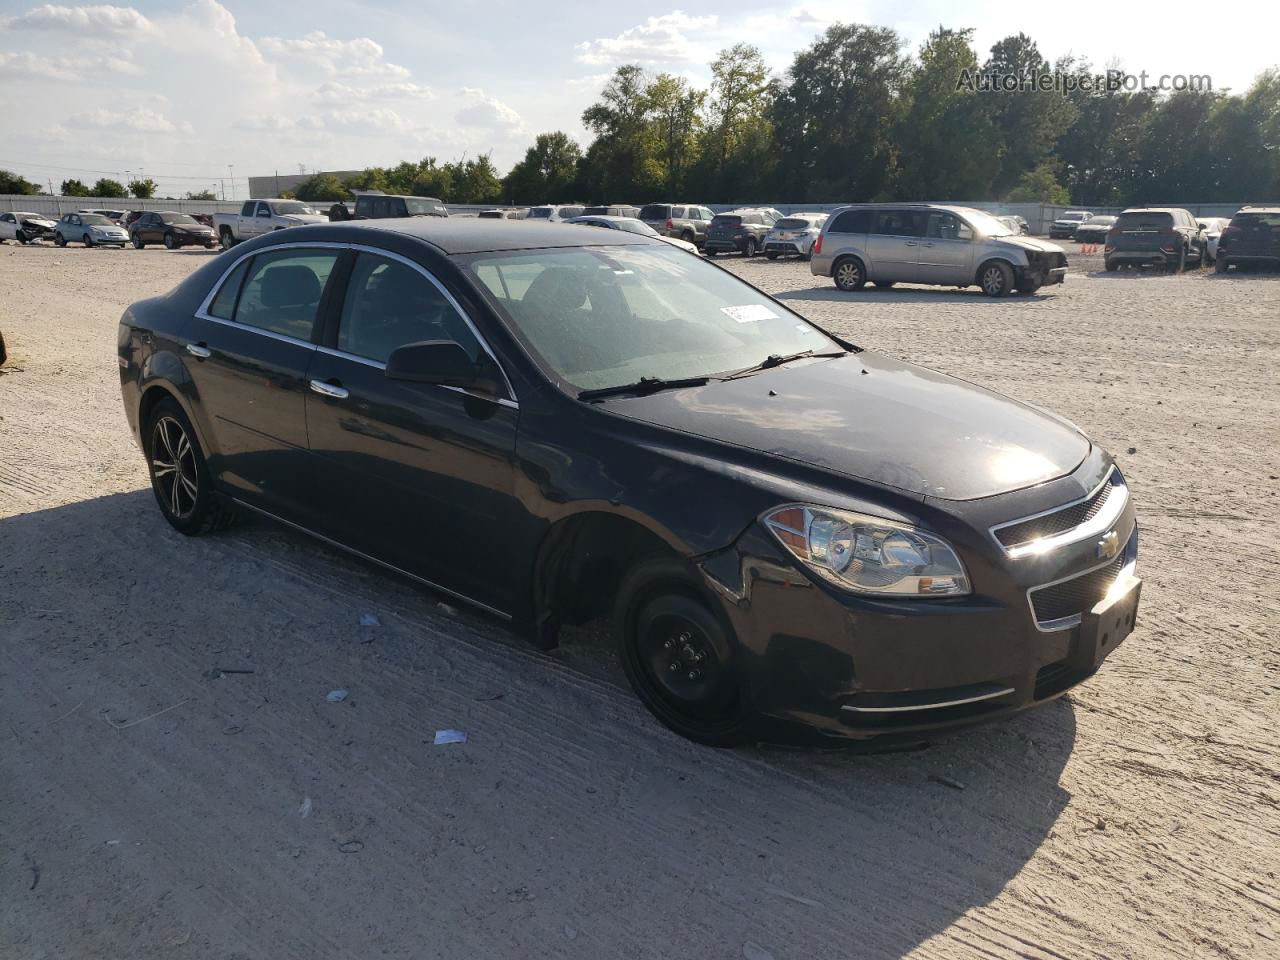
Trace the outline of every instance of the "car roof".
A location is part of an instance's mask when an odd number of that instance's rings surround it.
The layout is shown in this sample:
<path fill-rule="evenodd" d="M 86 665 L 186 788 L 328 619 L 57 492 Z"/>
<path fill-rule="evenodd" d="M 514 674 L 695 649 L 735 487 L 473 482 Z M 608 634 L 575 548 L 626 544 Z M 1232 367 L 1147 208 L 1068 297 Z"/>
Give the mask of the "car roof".
<path fill-rule="evenodd" d="M 1280 206 L 1246 206 L 1237 211 L 1237 215 L 1243 213 L 1280 213 Z"/>
<path fill-rule="evenodd" d="M 434 246 L 447 255 L 558 247 L 615 246 L 621 244 L 652 244 L 661 242 L 655 238 L 620 231 L 582 231 L 572 224 L 540 223 L 504 218 L 424 218 L 418 217 L 343 222 L 291 228 L 288 232 L 289 240 L 296 240 L 308 234 L 324 232 L 327 240 L 340 233 L 342 241 L 369 242 L 369 237 L 360 235 L 372 232 L 393 233 L 418 239 Z"/>
<path fill-rule="evenodd" d="M 1136 213 L 1157 212 L 1164 213 L 1185 212 L 1190 213 L 1183 208 L 1159 207 L 1144 207 L 1140 206 L 1138 207 L 1127 208 L 1121 213 Z"/>

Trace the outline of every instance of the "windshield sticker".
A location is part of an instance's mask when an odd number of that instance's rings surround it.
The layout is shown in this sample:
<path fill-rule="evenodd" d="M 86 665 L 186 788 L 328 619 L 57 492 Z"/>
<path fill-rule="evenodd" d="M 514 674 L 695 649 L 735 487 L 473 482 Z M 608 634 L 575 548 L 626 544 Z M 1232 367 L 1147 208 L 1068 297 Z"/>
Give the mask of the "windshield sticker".
<path fill-rule="evenodd" d="M 778 315 L 763 304 L 724 307 L 720 308 L 722 312 L 739 323 L 747 323 L 754 322 L 764 319 L 777 319 Z"/>

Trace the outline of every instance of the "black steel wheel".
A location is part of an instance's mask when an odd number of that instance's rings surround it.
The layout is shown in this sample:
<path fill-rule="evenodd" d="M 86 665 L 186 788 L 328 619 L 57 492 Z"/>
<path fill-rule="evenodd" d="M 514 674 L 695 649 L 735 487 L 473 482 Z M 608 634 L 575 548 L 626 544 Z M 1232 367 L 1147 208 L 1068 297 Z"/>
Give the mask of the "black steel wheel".
<path fill-rule="evenodd" d="M 234 512 L 214 494 L 204 456 L 189 420 L 176 401 L 166 398 L 157 403 L 149 416 L 144 439 L 150 477 L 157 502 L 167 521 L 181 533 L 192 536 L 203 534 L 227 526 L 234 517 Z"/>
<path fill-rule="evenodd" d="M 734 642 L 731 629 L 700 594 L 683 565 L 674 559 L 658 559 L 641 563 L 621 584 L 614 620 L 614 631 L 627 677 L 640 700 L 666 726 L 689 739 L 715 746 L 732 746 L 750 741 L 753 731 L 743 706 L 740 686 L 733 655 Z"/>

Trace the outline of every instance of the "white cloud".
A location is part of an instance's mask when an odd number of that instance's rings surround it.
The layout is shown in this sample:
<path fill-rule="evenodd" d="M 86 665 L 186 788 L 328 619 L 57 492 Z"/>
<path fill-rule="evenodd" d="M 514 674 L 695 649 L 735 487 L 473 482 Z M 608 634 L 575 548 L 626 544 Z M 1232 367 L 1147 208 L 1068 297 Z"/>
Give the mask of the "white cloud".
<path fill-rule="evenodd" d="M 350 77 L 410 77 L 410 71 L 402 66 L 383 60 L 384 51 L 381 45 L 366 37 L 343 40 L 331 38 L 323 31 L 314 31 L 298 38 L 262 37 L 258 44 L 266 54 L 296 59 L 331 75 Z"/>
<path fill-rule="evenodd" d="M 455 120 L 464 126 L 505 130 L 523 130 L 523 120 L 517 112 L 502 102 L 490 96 L 480 89 L 464 88 L 460 93 L 467 105 L 455 113 Z"/>
<path fill-rule="evenodd" d="M 85 77 L 109 73 L 121 75 L 135 75 L 143 72 L 137 65 L 126 59 L 114 57 L 92 57 L 76 58 L 51 56 L 47 57 L 25 52 L 0 52 L 0 76 L 73 82 L 82 81 Z"/>
<path fill-rule="evenodd" d="M 127 34 L 138 34 L 151 32 L 152 24 L 146 17 L 134 8 L 108 5 L 97 5 L 73 7 L 47 4 L 36 7 L 22 15 L 8 19 L 4 24 L 7 28 L 46 31 L 99 37 L 104 33 Z"/>
<path fill-rule="evenodd" d="M 667 63 L 705 60 L 708 52 L 704 44 L 689 38 L 688 33 L 712 29 L 719 19 L 714 15 L 692 17 L 678 10 L 668 14 L 650 18 L 643 24 L 629 28 L 613 38 L 600 38 L 577 44 L 577 61 L 594 65 L 630 62 L 653 63 Z"/>
<path fill-rule="evenodd" d="M 411 82 L 394 82 L 365 87 L 354 86 L 336 81 L 330 81 L 323 84 L 316 92 L 316 98 L 319 102 L 336 104 L 359 103 L 375 101 L 393 101 L 434 99 L 435 95 L 429 87 Z"/>
<path fill-rule="evenodd" d="M 145 106 L 139 105 L 128 111 L 115 111 L 103 108 L 96 108 L 76 115 L 66 120 L 66 125 L 72 127 L 85 127 L 115 131 L 122 130 L 148 134 L 190 134 L 194 132 L 192 125 L 188 122 L 175 123 L 162 114 Z"/>

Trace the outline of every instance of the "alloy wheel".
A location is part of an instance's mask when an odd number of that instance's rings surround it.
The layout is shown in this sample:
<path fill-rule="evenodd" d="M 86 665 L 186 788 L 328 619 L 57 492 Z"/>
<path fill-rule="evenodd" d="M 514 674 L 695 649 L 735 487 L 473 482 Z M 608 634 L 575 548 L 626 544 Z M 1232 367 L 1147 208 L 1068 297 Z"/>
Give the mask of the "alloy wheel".
<path fill-rule="evenodd" d="M 850 260 L 842 263 L 837 267 L 835 279 L 837 284 L 841 289 L 848 290 L 856 289 L 863 281 L 861 267 L 855 262 Z"/>
<path fill-rule="evenodd" d="M 1003 270 L 999 266 L 991 265 L 983 272 L 982 285 L 983 291 L 990 296 L 997 296 L 1004 292 L 1005 279 Z"/>
<path fill-rule="evenodd" d="M 199 476 L 194 450 L 183 426 L 173 417 L 164 416 L 157 420 L 152 432 L 151 455 L 152 477 L 162 501 L 175 518 L 183 519 L 191 515 L 196 506 L 199 489 Z"/>

